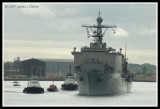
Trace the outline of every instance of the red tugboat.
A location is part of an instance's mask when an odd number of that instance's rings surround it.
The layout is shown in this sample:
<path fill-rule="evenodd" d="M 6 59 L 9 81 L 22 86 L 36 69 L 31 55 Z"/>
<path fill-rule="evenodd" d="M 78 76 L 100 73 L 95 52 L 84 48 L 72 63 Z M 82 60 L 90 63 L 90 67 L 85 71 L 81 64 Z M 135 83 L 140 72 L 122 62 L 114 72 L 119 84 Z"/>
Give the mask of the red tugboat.
<path fill-rule="evenodd" d="M 53 82 L 52 86 L 51 84 L 49 88 L 46 89 L 49 91 L 53 91 L 51 92 L 55 91 L 58 91 L 58 87 L 57 89 L 56 84 L 55 86 Z"/>

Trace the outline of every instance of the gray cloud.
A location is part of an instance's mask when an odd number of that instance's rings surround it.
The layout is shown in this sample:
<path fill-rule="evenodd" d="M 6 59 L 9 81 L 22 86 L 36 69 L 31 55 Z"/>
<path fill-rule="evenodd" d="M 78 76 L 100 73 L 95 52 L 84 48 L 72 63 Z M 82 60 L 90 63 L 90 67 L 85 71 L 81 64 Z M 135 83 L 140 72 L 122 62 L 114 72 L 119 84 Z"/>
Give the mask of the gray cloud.
<path fill-rule="evenodd" d="M 156 4 L 117 4 L 113 3 L 107 4 L 108 3 L 100 4 L 58 4 L 38 4 L 34 3 L 34 5 L 38 5 L 40 7 L 35 9 L 31 8 L 27 9 L 28 8 L 16 8 L 14 9 L 4 8 L 3 20 L 4 34 L 4 42 L 15 40 L 18 44 L 27 49 L 27 45 L 20 42 L 27 41 L 29 43 L 34 41 L 37 43 L 42 42 L 42 47 L 43 45 L 43 40 L 45 44 L 47 41 L 58 42 L 63 42 L 68 45 L 71 49 L 75 46 L 79 47 L 86 44 L 89 45 L 89 42 L 93 39 L 87 39 L 85 35 L 86 35 L 86 28 L 81 27 L 82 24 L 96 24 L 96 19 L 98 15 L 98 11 L 101 11 L 101 15 L 103 19 L 104 24 L 117 24 L 117 32 L 121 30 L 121 34 L 116 36 L 112 34 L 112 30 L 108 29 L 104 38 L 104 41 L 108 43 L 108 45 L 113 47 L 119 50 L 120 47 L 124 47 L 124 46 L 127 41 L 128 48 L 132 50 L 136 49 L 141 50 L 152 50 L 156 51 L 156 16 Z M 13 53 L 15 57 L 18 56 L 18 52 L 16 55 L 13 51 L 9 53 L 9 49 L 8 51 L 7 48 L 12 47 L 17 49 L 17 46 L 11 43 L 10 44 L 4 43 L 5 49 L 5 57 L 10 55 Z M 56 49 L 58 47 L 49 43 L 44 46 L 52 47 Z M 21 57 L 27 57 L 21 52 Z M 29 5 L 21 3 L 15 5 Z M 64 44 L 60 43 L 60 46 L 62 49 Z M 125 35 L 127 37 L 120 37 Z M 154 53 L 152 57 L 156 55 Z M 6 57 L 5 60 L 9 60 Z"/>

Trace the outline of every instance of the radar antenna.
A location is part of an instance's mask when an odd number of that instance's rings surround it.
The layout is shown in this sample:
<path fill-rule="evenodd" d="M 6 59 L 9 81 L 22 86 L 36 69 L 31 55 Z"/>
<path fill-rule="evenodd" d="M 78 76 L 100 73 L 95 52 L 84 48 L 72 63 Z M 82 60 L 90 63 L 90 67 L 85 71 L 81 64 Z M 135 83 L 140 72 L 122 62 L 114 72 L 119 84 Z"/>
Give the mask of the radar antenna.
<path fill-rule="evenodd" d="M 125 74 L 129 73 L 128 72 L 127 68 L 128 62 L 127 58 L 126 57 L 126 49 L 127 47 L 125 42 L 125 59 L 124 57 L 125 65 Z"/>
<path fill-rule="evenodd" d="M 103 19 L 100 15 L 100 11 L 99 11 L 97 20 L 97 24 L 95 25 L 96 24 L 92 25 L 87 25 L 83 24 L 82 27 L 86 27 L 87 29 L 87 33 L 88 37 L 91 36 L 91 37 L 95 37 L 96 41 L 95 43 L 102 44 L 102 39 L 103 41 L 102 37 L 103 37 L 105 33 L 108 28 L 114 28 L 118 26 L 112 25 L 105 25 L 101 24 L 103 21 Z M 90 35 L 88 29 L 89 27 L 92 31 L 93 35 Z M 106 29 L 102 34 L 102 28 L 106 28 Z M 93 31 L 92 28 L 97 28 L 96 31 Z"/>

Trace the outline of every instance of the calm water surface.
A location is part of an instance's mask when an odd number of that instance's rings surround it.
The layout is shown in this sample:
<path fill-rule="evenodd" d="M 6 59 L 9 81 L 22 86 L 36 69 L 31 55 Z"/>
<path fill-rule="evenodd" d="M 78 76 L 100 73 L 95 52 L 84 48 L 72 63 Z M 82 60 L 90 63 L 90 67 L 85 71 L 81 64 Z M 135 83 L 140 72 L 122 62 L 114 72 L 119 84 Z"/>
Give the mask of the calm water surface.
<path fill-rule="evenodd" d="M 44 88 L 45 92 L 44 94 L 28 94 L 22 93 L 24 88 L 27 86 L 28 81 L 19 81 L 21 86 L 13 86 L 13 81 L 4 81 L 3 84 L 3 106 L 51 106 L 99 106 L 157 106 L 157 83 L 155 82 L 133 82 L 132 88 L 130 93 L 123 94 L 119 95 L 109 96 L 85 96 L 79 95 L 78 91 L 65 91 L 61 90 L 61 84 L 65 83 L 62 81 L 55 81 L 54 84 L 58 86 L 59 91 L 57 92 L 47 92 L 47 89 L 52 82 L 53 81 L 40 81 L 41 87 Z"/>

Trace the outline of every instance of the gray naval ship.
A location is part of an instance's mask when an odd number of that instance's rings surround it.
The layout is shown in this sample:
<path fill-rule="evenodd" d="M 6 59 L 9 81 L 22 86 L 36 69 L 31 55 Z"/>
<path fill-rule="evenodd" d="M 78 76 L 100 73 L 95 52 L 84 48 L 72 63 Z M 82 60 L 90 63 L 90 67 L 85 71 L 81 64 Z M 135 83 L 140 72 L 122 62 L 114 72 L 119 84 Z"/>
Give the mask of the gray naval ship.
<path fill-rule="evenodd" d="M 81 47 L 81 51 L 76 51 L 76 47 L 75 46 L 73 52 L 71 52 L 74 57 L 74 74 L 76 78 L 78 85 L 79 89 L 79 93 L 83 95 L 98 95 L 117 94 L 129 92 L 130 92 L 132 84 L 132 76 L 127 69 L 127 64 L 128 64 L 126 56 L 126 51 L 124 56 L 121 52 L 122 51 L 121 47 L 119 51 L 117 53 L 115 49 L 111 47 L 107 47 L 107 44 L 102 42 L 103 38 L 102 38 L 104 35 L 106 30 L 110 28 L 114 28 L 118 26 L 112 25 L 105 25 L 101 24 L 103 20 L 99 12 L 97 20 L 97 24 L 92 26 L 93 25 L 82 25 L 82 27 L 86 27 L 87 29 L 88 36 L 94 37 L 94 41 L 90 43 L 90 47 L 85 46 Z M 89 33 L 88 29 L 89 27 L 92 31 L 92 35 L 90 34 Z M 106 29 L 103 33 L 102 30 L 104 28 Z"/>

